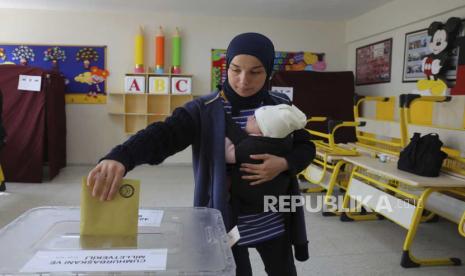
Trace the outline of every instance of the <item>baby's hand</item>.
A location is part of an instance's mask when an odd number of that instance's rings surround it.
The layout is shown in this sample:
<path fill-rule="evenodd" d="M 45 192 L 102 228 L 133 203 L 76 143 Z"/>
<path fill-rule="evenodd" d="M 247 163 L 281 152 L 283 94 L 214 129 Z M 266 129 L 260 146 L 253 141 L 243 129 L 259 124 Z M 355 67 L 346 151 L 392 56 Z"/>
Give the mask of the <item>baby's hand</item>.
<path fill-rule="evenodd" d="M 226 163 L 228 164 L 232 164 L 236 163 L 235 151 L 235 147 L 231 140 L 227 137 L 225 139 L 225 155 Z"/>

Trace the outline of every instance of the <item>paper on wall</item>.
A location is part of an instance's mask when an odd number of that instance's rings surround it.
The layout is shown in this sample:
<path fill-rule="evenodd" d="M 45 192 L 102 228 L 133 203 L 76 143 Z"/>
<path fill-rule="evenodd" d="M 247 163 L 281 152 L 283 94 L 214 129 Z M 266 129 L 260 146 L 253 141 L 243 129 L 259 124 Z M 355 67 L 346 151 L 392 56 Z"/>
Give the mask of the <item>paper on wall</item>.
<path fill-rule="evenodd" d="M 18 86 L 18 90 L 39 92 L 41 89 L 41 82 L 42 78 L 41 76 L 23 75 L 19 75 Z"/>

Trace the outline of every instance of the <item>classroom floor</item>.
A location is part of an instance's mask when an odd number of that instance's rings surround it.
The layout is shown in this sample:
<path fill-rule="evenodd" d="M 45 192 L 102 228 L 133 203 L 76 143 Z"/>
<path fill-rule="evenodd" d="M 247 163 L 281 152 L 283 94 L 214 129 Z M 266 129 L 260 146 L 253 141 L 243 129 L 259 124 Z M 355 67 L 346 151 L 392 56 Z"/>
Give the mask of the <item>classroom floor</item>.
<path fill-rule="evenodd" d="M 304 263 L 296 262 L 299 275 L 460 275 L 465 275 L 465 266 L 453 267 L 426 267 L 405 269 L 399 266 L 402 246 L 406 232 L 403 228 L 387 220 L 379 221 L 355 222 L 340 222 L 337 217 L 324 217 L 319 213 L 306 213 L 307 230 L 310 243 L 310 259 Z M 39 184 L 7 183 L 7 193 L 0 193 L 0 227 L 6 225 L 26 210 L 39 206 L 79 206 L 80 184 L 82 176 L 86 176 L 91 167 L 81 166 L 68 166 L 55 179 Z M 193 174 L 190 166 L 176 165 L 165 165 L 157 167 L 142 166 L 129 173 L 128 177 L 142 180 L 141 207 L 176 206 L 191 206 L 193 197 Z M 448 256 L 460 257 L 465 263 L 465 239 L 458 234 L 457 225 L 442 219 L 436 223 L 422 223 L 412 250 L 417 257 L 441 257 Z M 251 250 L 251 257 L 253 265 L 254 275 L 265 275 L 262 262 L 255 250 Z"/>

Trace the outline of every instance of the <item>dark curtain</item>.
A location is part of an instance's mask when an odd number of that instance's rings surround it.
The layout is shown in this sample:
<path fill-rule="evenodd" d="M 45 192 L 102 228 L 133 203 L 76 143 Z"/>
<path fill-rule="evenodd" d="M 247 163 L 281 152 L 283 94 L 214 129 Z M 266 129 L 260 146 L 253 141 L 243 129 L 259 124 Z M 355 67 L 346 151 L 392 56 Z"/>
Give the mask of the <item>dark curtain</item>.
<path fill-rule="evenodd" d="M 325 116 L 334 120 L 353 121 L 354 74 L 350 71 L 338 72 L 289 71 L 284 71 L 275 73 L 271 81 L 271 86 L 293 87 L 293 103 L 303 111 L 308 117 L 315 116 Z M 339 129 L 334 140 L 338 143 L 352 142 L 356 141 L 354 128 L 348 129 Z M 307 127 L 327 133 L 329 128 L 326 123 L 313 123 Z"/>
<path fill-rule="evenodd" d="M 52 72 L 47 72 L 39 68 L 11 65 L 0 65 L 0 88 L 3 94 L 3 122 L 7 134 L 6 143 L 1 153 L 1 162 L 7 182 L 42 182 L 43 165 L 48 161 L 50 178 L 53 178 L 66 163 L 66 123 L 64 101 L 64 79 L 59 74 Z M 18 83 L 19 75 L 27 75 L 42 76 L 42 86 L 40 92 L 24 91 L 18 90 Z"/>
<path fill-rule="evenodd" d="M 65 103 L 65 98 L 64 94 L 65 88 L 65 82 L 63 77 L 56 73 L 46 73 L 44 80 L 46 83 L 44 88 L 46 97 L 46 115 L 45 144 L 47 149 L 46 153 L 49 155 L 44 160 L 48 160 L 49 170 L 49 176 L 51 180 L 53 178 L 59 173 L 60 169 L 66 166 L 66 126 Z"/>

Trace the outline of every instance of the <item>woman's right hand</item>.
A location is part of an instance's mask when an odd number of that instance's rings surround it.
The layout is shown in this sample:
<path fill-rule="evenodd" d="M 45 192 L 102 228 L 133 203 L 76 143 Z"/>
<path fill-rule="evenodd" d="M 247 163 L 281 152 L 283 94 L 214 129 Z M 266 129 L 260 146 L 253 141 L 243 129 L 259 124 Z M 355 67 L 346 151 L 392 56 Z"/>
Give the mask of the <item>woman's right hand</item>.
<path fill-rule="evenodd" d="M 101 201 L 113 199 L 121 184 L 125 172 L 125 168 L 123 164 L 117 161 L 113 160 L 102 160 L 98 165 L 91 170 L 87 178 L 87 185 L 92 191 L 92 196 L 100 198 Z"/>

